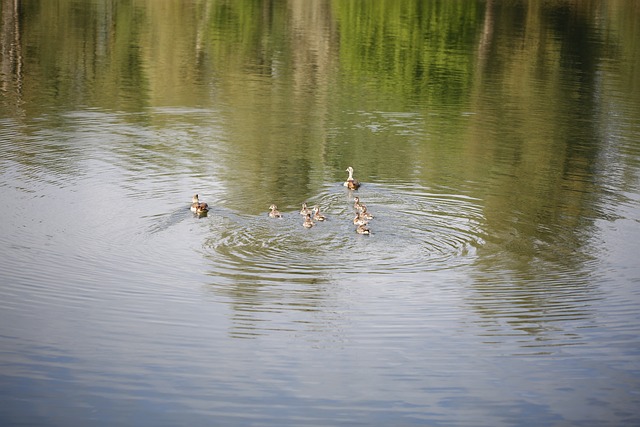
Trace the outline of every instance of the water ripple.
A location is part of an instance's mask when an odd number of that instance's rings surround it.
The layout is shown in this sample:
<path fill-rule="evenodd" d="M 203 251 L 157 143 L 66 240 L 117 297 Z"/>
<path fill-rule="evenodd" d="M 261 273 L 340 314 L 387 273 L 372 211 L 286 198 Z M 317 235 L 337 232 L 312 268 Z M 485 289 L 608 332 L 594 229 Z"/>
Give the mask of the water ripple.
<path fill-rule="evenodd" d="M 439 270 L 470 262 L 477 247 L 483 244 L 482 229 L 482 210 L 474 199 L 460 195 L 432 193 L 420 186 L 412 184 L 377 185 L 371 184 L 357 194 L 375 217 L 369 224 L 372 234 L 366 237 L 355 233 L 353 202 L 354 195 L 335 184 L 330 184 L 321 193 L 309 199 L 310 205 L 319 204 L 329 220 L 317 224 L 312 229 L 304 229 L 297 207 L 285 211 L 283 219 L 271 219 L 266 216 L 234 215 L 211 219 L 211 234 L 204 244 L 204 250 L 211 260 L 218 275 L 234 280 L 259 280 L 267 282 L 283 280 L 308 280 L 310 275 L 331 275 L 337 273 L 368 273 L 383 274 Z"/>

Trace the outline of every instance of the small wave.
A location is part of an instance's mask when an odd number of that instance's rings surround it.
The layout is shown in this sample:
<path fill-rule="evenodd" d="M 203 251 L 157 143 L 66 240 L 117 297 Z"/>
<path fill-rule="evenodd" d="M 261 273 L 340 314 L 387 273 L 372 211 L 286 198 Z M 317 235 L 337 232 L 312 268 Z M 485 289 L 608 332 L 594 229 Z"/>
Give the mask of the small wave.
<path fill-rule="evenodd" d="M 283 280 L 308 279 L 309 274 L 324 275 L 358 273 L 382 274 L 439 270 L 470 262 L 477 247 L 483 244 L 482 231 L 482 212 L 475 200 L 464 196 L 431 193 L 417 185 L 389 186 L 370 184 L 368 189 L 357 193 L 374 217 L 369 224 L 372 235 L 364 236 L 355 234 L 353 202 L 354 194 L 336 185 L 327 186 L 323 192 L 309 199 L 310 205 L 319 204 L 328 220 L 308 229 L 302 228 L 302 216 L 296 211 L 285 212 L 283 219 L 270 219 L 265 213 L 259 216 L 237 215 L 233 218 L 212 222 L 210 237 L 204 242 L 204 250 L 214 266 L 215 273 L 231 280 L 258 280 L 266 283 Z"/>

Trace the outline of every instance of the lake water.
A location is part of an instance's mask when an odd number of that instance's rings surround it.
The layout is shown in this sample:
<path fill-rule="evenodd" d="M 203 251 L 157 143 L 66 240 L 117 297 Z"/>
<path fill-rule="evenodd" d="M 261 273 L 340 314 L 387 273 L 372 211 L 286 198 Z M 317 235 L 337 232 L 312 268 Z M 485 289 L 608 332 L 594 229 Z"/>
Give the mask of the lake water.
<path fill-rule="evenodd" d="M 100 425 L 403 426 L 640 426 L 640 31 L 640 1 L 307 1 L 1 0 L 0 210 L 0 425 Z M 373 215 L 368 236 L 355 233 L 353 199 L 358 196 Z M 307 230 L 299 213 L 302 202 L 319 206 L 328 219 Z M 197 217 L 189 209 L 194 192 L 211 207 L 207 216 Z M 343 187 L 349 165 L 362 185 L 356 192 Z M 284 213 L 281 220 L 266 216 L 272 202 Z"/>

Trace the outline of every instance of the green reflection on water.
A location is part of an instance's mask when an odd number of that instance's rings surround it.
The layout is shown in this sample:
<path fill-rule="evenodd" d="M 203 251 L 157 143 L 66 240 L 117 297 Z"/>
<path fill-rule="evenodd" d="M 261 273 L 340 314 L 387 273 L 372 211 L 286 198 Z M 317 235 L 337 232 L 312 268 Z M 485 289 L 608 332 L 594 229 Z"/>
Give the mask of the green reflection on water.
<path fill-rule="evenodd" d="M 228 207 L 258 213 L 274 202 L 288 210 L 345 178 L 345 167 L 352 164 L 363 182 L 417 182 L 427 188 L 465 194 L 483 201 L 489 243 L 532 258 L 551 249 L 566 253 L 565 242 L 586 242 L 592 219 L 606 216 L 609 201 L 603 191 L 613 180 L 633 180 L 634 158 L 621 157 L 621 176 L 606 175 L 608 142 L 614 138 L 632 139 L 640 97 L 637 59 L 640 55 L 635 19 L 640 14 L 638 5 L 631 2 L 559 2 L 379 1 L 288 2 L 222 1 L 112 1 L 79 3 L 75 1 L 26 2 L 2 1 L 2 115 L 28 125 L 33 118 L 48 117 L 59 130 L 68 124 L 67 112 L 89 108 L 141 114 L 123 115 L 123 120 L 144 127 L 171 128 L 181 120 L 160 120 L 154 109 L 163 107 L 202 108 L 211 118 L 192 122 L 175 144 L 185 144 L 189 136 L 201 139 L 179 156 L 170 144 L 141 141 L 130 151 L 131 165 L 138 165 L 141 155 L 149 166 L 184 174 L 183 158 L 191 158 L 198 167 L 192 174 L 204 177 L 205 162 L 215 163 L 215 179 L 224 183 Z M 623 117 L 619 128 L 611 129 L 611 116 Z M 57 144 L 56 150 L 74 152 L 74 145 Z"/>

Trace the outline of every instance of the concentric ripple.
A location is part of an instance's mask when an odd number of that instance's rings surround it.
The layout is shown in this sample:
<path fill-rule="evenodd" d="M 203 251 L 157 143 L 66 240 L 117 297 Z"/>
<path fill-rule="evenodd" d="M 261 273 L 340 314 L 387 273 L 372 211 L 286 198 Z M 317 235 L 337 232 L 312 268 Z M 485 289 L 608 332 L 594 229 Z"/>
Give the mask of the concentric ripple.
<path fill-rule="evenodd" d="M 310 205 L 318 204 L 328 219 L 309 229 L 302 228 L 302 218 L 297 208 L 285 211 L 283 219 L 271 219 L 265 214 L 258 216 L 232 214 L 210 218 L 212 232 L 204 244 L 204 250 L 213 263 L 217 275 L 233 281 L 246 280 L 270 282 L 283 280 L 309 280 L 310 275 L 328 276 L 333 274 L 368 273 L 378 274 L 420 272 L 446 269 L 473 261 L 476 247 L 483 245 L 482 231 L 483 215 L 477 200 L 465 196 L 430 192 L 419 185 L 400 184 L 390 185 L 370 184 L 353 193 L 333 183 L 309 201 Z M 356 194 L 375 217 L 369 222 L 370 236 L 359 235 L 355 232 L 353 200 Z"/>

